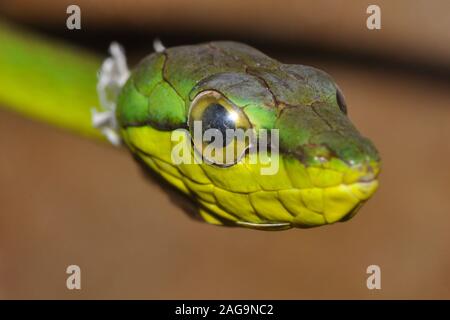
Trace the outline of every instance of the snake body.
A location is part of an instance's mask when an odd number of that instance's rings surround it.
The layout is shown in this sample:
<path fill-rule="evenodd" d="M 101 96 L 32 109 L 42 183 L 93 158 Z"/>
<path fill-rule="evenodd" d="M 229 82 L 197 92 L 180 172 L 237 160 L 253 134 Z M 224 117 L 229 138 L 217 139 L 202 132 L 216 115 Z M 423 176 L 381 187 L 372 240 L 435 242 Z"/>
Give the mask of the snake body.
<path fill-rule="evenodd" d="M 296 227 L 313 227 L 350 219 L 377 188 L 380 158 L 373 144 L 359 133 L 348 118 L 344 97 L 331 77 L 324 72 L 309 66 L 283 64 L 244 44 L 233 42 L 213 42 L 204 44 L 176 47 L 152 54 L 142 60 L 134 70 L 119 95 L 116 115 L 122 138 L 132 153 L 140 159 L 152 170 L 195 202 L 200 217 L 208 223 L 274 230 Z M 202 116 L 210 106 L 229 104 L 252 129 L 279 130 L 279 170 L 273 175 L 261 175 L 261 163 L 252 164 L 248 161 L 249 153 L 231 166 L 219 166 L 212 163 L 174 164 L 170 154 L 176 144 L 171 137 L 174 130 L 190 129 L 189 117 L 194 117 L 192 109 L 196 107 L 196 98 L 204 92 L 214 92 L 211 99 L 217 99 L 202 109 L 195 115 L 204 122 Z M 220 116 L 211 126 L 220 125 Z M 195 154 L 195 146 L 191 143 L 190 152 Z"/>

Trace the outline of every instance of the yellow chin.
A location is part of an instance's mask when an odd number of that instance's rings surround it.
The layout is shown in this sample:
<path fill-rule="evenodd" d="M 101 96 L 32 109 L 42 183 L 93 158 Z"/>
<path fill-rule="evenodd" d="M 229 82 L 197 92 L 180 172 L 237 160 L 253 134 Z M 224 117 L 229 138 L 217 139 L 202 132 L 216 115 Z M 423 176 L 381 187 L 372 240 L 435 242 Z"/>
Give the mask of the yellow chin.
<path fill-rule="evenodd" d="M 204 163 L 174 164 L 171 158 L 172 149 L 180 141 L 171 141 L 171 132 L 157 130 L 150 127 L 129 127 L 121 131 L 122 137 L 132 152 L 142 159 L 149 167 L 176 188 L 197 202 L 199 215 L 208 223 L 222 225 L 232 225 L 267 230 L 278 230 L 293 227 L 314 227 L 348 219 L 353 216 L 363 203 L 373 195 L 378 186 L 377 176 L 379 169 L 378 164 L 373 164 L 369 167 L 351 168 L 338 159 L 334 159 L 319 166 L 306 167 L 296 159 L 280 156 L 275 174 L 261 174 L 261 168 L 271 167 L 270 163 L 252 163 L 247 155 L 242 161 L 232 166 L 224 168 Z M 192 147 L 189 152 L 193 154 Z"/>

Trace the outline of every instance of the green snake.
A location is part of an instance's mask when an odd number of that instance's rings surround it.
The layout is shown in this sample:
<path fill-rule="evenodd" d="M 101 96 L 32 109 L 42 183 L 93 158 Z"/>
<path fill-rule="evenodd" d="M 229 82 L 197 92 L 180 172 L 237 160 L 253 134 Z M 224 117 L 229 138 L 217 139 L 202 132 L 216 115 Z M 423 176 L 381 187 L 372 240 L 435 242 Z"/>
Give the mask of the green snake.
<path fill-rule="evenodd" d="M 328 74 L 313 67 L 280 63 L 248 45 L 234 42 L 211 42 L 203 44 L 175 47 L 150 54 L 134 68 L 118 94 L 115 121 L 120 138 L 135 157 L 149 169 L 191 200 L 199 217 L 210 224 L 245 227 L 266 230 L 279 230 L 293 227 L 308 228 L 348 220 L 374 193 L 378 186 L 377 178 L 380 168 L 380 158 L 374 145 L 359 133 L 348 117 L 344 97 L 339 88 Z M 97 57 L 73 48 L 38 37 L 25 35 L 5 26 L 0 33 L 1 52 L 0 101 L 4 105 L 32 117 L 91 136 L 100 136 L 90 123 L 89 107 L 97 104 L 95 94 L 96 69 L 101 65 Z M 254 130 L 279 130 L 279 165 L 275 174 L 267 175 L 261 174 L 261 163 L 249 163 L 249 151 L 230 165 L 224 166 L 210 161 L 175 164 L 171 156 L 176 143 L 172 138 L 174 131 L 183 129 L 192 134 L 192 120 L 200 121 L 208 128 L 222 129 L 231 111 L 234 116 L 232 126 Z M 193 140 L 189 145 L 191 155 L 200 152 Z"/>

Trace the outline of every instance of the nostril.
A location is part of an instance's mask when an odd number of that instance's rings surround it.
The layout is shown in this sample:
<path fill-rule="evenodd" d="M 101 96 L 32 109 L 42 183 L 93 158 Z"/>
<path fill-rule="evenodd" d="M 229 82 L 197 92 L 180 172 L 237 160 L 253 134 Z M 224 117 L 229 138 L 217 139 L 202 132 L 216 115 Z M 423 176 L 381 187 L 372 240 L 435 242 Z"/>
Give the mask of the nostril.
<path fill-rule="evenodd" d="M 358 180 L 360 182 L 370 182 L 374 180 L 377 176 L 379 171 L 379 167 L 378 164 L 365 164 L 360 167 L 360 170 L 361 174 Z"/>

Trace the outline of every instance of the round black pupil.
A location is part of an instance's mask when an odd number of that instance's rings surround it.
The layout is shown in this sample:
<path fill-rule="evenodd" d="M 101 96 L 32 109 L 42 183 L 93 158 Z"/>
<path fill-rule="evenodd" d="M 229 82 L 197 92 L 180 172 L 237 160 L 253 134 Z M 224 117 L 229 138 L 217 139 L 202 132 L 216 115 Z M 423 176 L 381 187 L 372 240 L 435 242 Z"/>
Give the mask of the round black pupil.
<path fill-rule="evenodd" d="M 202 118 L 202 133 L 209 129 L 217 130 L 222 134 L 223 147 L 229 144 L 232 140 L 232 134 L 227 139 L 226 130 L 229 129 L 237 129 L 234 120 L 230 117 L 230 113 L 221 105 L 217 103 L 210 104 L 204 111 Z"/>
<path fill-rule="evenodd" d="M 347 107 L 343 96 L 339 89 L 336 93 L 337 102 L 341 111 L 345 114 L 347 114 Z"/>

